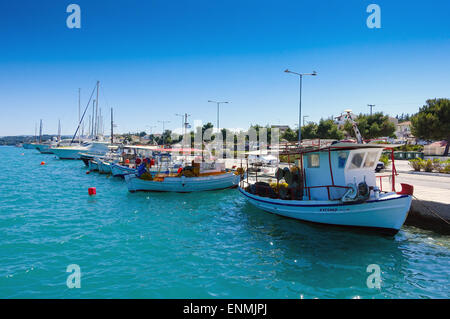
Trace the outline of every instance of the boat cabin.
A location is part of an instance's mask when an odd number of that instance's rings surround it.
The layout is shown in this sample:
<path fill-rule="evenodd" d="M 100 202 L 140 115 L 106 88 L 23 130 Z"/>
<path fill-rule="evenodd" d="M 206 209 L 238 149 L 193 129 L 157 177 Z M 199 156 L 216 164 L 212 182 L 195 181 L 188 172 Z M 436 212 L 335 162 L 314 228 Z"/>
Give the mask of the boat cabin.
<path fill-rule="evenodd" d="M 303 168 L 304 175 L 305 199 L 316 200 L 337 200 L 341 198 L 348 189 L 348 185 L 352 183 L 357 185 L 361 182 L 366 182 L 369 187 L 375 187 L 376 183 L 375 168 L 385 146 L 377 144 L 366 144 L 338 143 L 331 146 L 316 150 L 302 152 L 303 162 L 297 161 L 297 166 Z"/>

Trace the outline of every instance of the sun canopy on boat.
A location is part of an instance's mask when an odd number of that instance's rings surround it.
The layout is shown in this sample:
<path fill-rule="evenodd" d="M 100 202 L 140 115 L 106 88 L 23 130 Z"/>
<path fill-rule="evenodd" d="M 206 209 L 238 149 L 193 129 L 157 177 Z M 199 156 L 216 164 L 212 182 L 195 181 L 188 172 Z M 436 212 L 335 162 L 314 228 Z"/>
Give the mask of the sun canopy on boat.
<path fill-rule="evenodd" d="M 402 144 L 359 144 L 353 143 L 339 142 L 334 144 L 333 144 L 316 149 L 315 151 L 323 151 L 345 149 L 363 149 L 372 148 L 391 149 L 402 146 Z"/>

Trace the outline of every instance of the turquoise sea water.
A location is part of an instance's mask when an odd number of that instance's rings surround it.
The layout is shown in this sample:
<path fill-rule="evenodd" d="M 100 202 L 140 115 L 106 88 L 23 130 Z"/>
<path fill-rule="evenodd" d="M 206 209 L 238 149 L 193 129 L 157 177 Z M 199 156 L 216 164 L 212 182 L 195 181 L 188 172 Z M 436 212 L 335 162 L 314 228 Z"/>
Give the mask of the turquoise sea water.
<path fill-rule="evenodd" d="M 191 194 L 129 193 L 123 180 L 92 173 L 86 176 L 86 169 L 81 161 L 62 161 L 35 151 L 12 147 L 0 147 L 0 161 L 2 165 L 0 176 L 0 298 L 301 298 L 426 298 L 450 298 L 450 241 L 448 237 L 406 226 L 394 238 L 303 223 L 269 214 L 252 207 L 234 190 Z M 82 272 L 80 289 L 68 289 L 66 267 L 71 264 L 78 264 Z M 381 288 L 368 289 L 366 267 L 375 263 L 381 267 Z M 88 197 L 87 187 L 97 187 L 97 197 Z"/>

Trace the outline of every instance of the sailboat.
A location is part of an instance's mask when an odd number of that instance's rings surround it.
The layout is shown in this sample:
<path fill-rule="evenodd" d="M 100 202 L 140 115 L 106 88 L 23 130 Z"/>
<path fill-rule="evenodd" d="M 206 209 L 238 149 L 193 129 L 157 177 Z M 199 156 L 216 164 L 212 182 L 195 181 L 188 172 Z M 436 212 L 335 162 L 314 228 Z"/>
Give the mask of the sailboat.
<path fill-rule="evenodd" d="M 79 141 L 79 145 L 72 145 L 60 147 L 52 148 L 53 153 L 60 159 L 81 159 L 82 154 L 88 154 L 94 156 L 102 156 L 110 151 L 110 147 L 109 143 L 100 141 L 98 136 L 99 130 L 98 105 L 99 90 L 99 86 L 100 82 L 98 80 L 93 90 L 90 98 L 83 114 L 80 119 L 80 111 L 79 114 L 79 121 L 78 126 L 70 144 L 72 144 L 75 138 L 80 131 L 80 127 L 82 123 L 87 110 L 89 108 L 92 97 L 96 89 L 97 97 L 92 106 L 93 108 L 93 112 L 96 116 L 96 119 L 92 128 L 92 136 L 95 141 L 81 143 L 81 139 L 80 134 L 78 137 Z M 79 111 L 80 109 L 80 89 L 79 91 Z"/>
<path fill-rule="evenodd" d="M 225 189 L 237 187 L 241 179 L 242 175 L 237 172 L 225 169 L 225 164 L 216 162 L 204 162 L 196 163 L 193 161 L 191 166 L 180 167 L 176 173 L 158 173 L 152 174 L 151 165 L 148 163 L 138 167 L 136 174 L 129 174 L 124 176 L 129 192 L 143 191 L 166 192 L 175 192 L 184 193 Z"/>
<path fill-rule="evenodd" d="M 24 149 L 36 149 L 39 145 L 41 143 L 42 135 L 42 118 L 40 121 L 40 127 L 39 144 L 37 141 L 37 124 L 35 124 L 35 133 L 34 142 L 32 143 L 23 143 L 23 145 L 22 145 Z"/>

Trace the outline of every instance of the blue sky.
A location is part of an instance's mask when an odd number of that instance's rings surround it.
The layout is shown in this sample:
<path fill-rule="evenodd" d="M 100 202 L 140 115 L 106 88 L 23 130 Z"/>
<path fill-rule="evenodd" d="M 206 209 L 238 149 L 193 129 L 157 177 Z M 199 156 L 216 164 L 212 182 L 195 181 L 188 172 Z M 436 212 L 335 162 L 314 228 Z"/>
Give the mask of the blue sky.
<path fill-rule="evenodd" d="M 315 121 L 339 113 L 350 107 L 355 113 L 368 112 L 367 104 L 377 104 L 375 110 L 393 114 L 416 112 L 428 97 L 449 97 L 450 87 L 450 2 L 446 0 L 425 1 L 383 0 L 269 1 L 167 0 L 139 1 L 135 0 L 9 1 L 0 2 L 0 135 L 34 134 L 35 123 L 43 119 L 45 133 L 57 133 L 57 119 L 61 119 L 64 134 L 74 133 L 78 114 L 78 88 L 82 88 L 82 106 L 86 103 L 96 80 L 101 80 L 100 107 L 109 114 L 108 107 L 114 107 L 119 132 L 144 130 L 154 125 L 153 131 L 162 131 L 158 120 L 169 120 L 168 128 L 178 128 L 181 121 L 174 113 L 189 112 L 194 120 L 216 122 L 216 109 L 208 99 L 231 100 L 221 111 L 221 127 L 248 127 L 250 123 L 296 125 L 298 116 L 298 79 L 282 71 L 287 68 L 300 72 L 318 71 L 318 76 L 304 80 L 303 114 Z M 81 29 L 67 29 L 66 24 L 66 8 L 71 2 L 81 6 Z M 374 2 L 381 7 L 381 29 L 368 29 L 366 7 Z"/>

